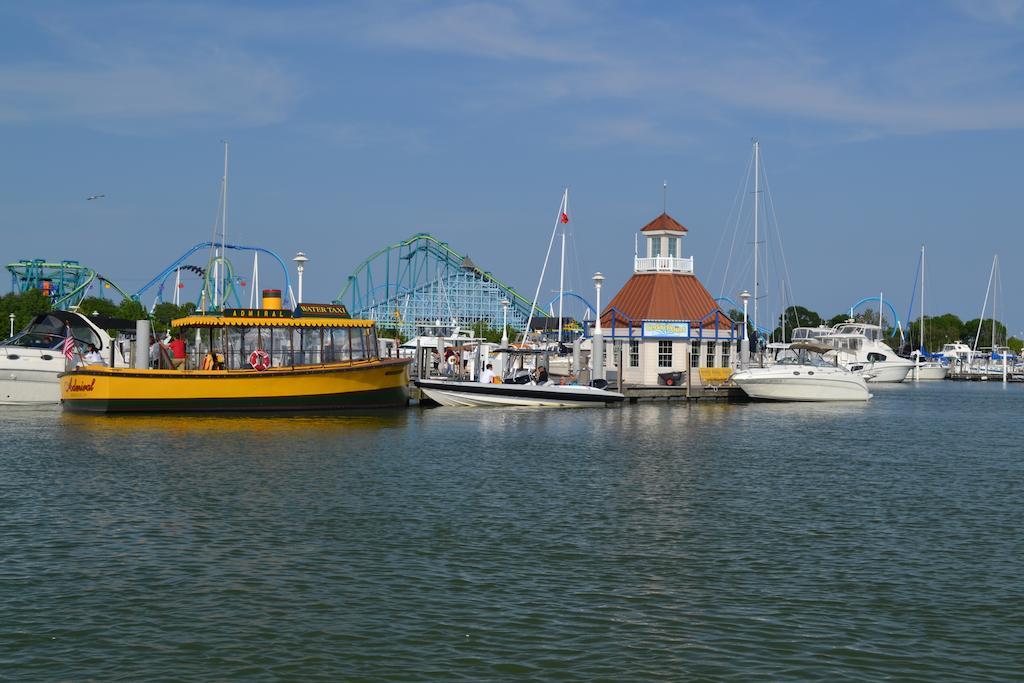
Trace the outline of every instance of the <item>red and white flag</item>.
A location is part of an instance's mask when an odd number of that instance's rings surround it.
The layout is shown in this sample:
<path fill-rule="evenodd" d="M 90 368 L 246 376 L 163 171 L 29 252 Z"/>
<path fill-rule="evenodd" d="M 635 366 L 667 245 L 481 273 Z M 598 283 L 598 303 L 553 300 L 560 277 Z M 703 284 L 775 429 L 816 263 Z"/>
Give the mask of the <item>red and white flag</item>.
<path fill-rule="evenodd" d="M 62 347 L 65 358 L 69 361 L 73 360 L 75 348 L 75 342 L 69 327 L 66 331 L 66 335 Z"/>

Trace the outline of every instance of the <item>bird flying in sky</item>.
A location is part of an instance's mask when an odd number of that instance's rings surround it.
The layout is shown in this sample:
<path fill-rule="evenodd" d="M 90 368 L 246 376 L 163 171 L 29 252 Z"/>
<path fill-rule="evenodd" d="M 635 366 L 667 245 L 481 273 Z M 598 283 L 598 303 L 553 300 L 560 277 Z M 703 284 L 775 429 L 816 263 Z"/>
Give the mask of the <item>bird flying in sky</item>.
<path fill-rule="evenodd" d="M 93 195 L 86 198 L 88 202 L 89 201 L 95 200 L 106 197 L 105 196 L 105 194 L 95 194 L 97 195 Z"/>

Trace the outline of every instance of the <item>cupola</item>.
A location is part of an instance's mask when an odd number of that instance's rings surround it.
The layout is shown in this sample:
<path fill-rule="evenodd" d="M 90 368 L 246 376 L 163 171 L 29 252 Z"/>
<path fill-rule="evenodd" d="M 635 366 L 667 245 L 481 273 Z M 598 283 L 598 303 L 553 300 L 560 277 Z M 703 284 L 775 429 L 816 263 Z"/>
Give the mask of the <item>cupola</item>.
<path fill-rule="evenodd" d="M 666 213 L 662 214 L 643 227 L 640 231 L 645 240 L 646 257 L 641 257 L 639 253 L 635 254 L 634 273 L 663 272 L 689 274 L 693 274 L 693 259 L 682 257 L 682 240 L 689 230 Z"/>

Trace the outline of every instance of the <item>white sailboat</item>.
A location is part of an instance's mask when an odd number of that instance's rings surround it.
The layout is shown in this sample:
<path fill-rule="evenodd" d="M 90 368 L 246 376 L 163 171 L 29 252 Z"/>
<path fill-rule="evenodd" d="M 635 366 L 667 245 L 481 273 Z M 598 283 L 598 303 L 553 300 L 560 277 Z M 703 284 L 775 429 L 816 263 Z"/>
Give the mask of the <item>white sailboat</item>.
<path fill-rule="evenodd" d="M 923 360 L 923 356 L 927 353 L 925 341 L 926 337 L 925 330 L 926 326 L 925 309 L 925 245 L 921 244 L 920 281 L 921 288 L 920 307 L 920 349 L 911 354 L 914 359 L 914 366 L 911 371 L 911 376 L 914 381 L 927 380 L 944 380 L 948 372 L 948 365 L 938 361 Z"/>

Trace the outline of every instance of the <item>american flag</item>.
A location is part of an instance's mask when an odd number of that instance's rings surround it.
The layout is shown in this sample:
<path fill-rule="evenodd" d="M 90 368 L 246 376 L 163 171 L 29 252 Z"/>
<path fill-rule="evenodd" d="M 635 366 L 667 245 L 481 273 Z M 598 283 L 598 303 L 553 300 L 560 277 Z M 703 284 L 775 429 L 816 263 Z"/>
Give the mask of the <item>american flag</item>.
<path fill-rule="evenodd" d="M 69 361 L 73 359 L 75 348 L 75 344 L 73 336 L 71 334 L 70 329 L 68 329 L 62 347 L 65 358 Z"/>

